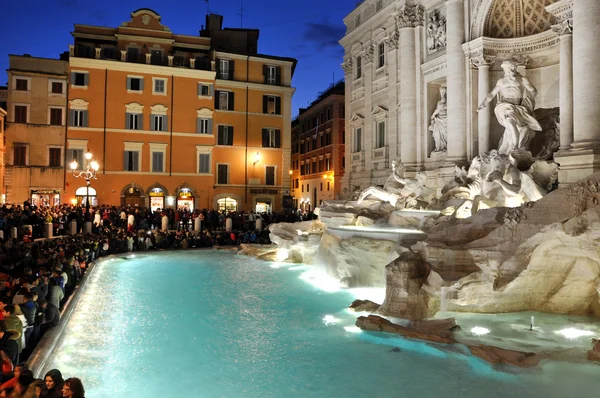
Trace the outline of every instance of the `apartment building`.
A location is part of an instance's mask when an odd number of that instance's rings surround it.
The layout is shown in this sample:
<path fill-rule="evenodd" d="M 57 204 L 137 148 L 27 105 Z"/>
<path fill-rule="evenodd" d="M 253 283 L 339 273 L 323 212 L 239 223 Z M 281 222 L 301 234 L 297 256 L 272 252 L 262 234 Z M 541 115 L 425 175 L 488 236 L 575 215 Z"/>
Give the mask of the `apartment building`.
<path fill-rule="evenodd" d="M 6 103 L 8 118 L 5 137 L 5 177 L 2 185 L 7 203 L 20 204 L 27 201 L 34 205 L 52 205 L 61 203 L 64 190 L 64 151 L 66 134 L 68 62 L 62 60 L 33 57 L 28 55 L 9 55 L 8 86 Z"/>
<path fill-rule="evenodd" d="M 90 202 L 103 204 L 200 209 L 279 211 L 290 194 L 291 118 L 292 78 L 296 64 L 295 59 L 259 54 L 258 49 L 259 30 L 223 28 L 223 17 L 214 14 L 208 15 L 198 37 L 175 34 L 161 22 L 161 16 L 149 8 L 131 12 L 131 19 L 115 28 L 75 25 L 74 44 L 70 46 L 67 151 L 67 163 L 76 160 L 79 170 L 86 167 L 85 153 L 90 152 L 101 167 L 91 185 Z M 66 194 L 69 200 L 84 202 L 86 198 L 85 182 L 67 171 Z"/>
<path fill-rule="evenodd" d="M 345 121 L 344 116 L 345 106 L 345 83 L 341 81 L 327 88 L 307 109 L 300 109 L 299 115 L 294 121 L 292 127 L 292 165 L 291 170 L 292 182 L 292 194 L 295 207 L 305 212 L 312 210 L 324 201 L 337 199 L 341 191 L 341 180 L 344 175 L 345 163 Z"/>

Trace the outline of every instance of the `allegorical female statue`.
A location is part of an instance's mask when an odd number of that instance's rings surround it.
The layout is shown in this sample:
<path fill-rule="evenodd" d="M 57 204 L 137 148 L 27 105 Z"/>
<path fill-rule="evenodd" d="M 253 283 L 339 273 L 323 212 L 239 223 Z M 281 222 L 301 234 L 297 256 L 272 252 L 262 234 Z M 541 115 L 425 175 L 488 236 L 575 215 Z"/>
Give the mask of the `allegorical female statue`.
<path fill-rule="evenodd" d="M 433 154 L 446 152 L 447 148 L 447 136 L 448 132 L 447 123 L 447 90 L 445 86 L 441 86 L 440 91 L 441 98 L 439 101 L 436 108 L 431 117 L 431 122 L 429 130 L 432 134 L 434 142 L 434 149 L 432 153 Z"/>

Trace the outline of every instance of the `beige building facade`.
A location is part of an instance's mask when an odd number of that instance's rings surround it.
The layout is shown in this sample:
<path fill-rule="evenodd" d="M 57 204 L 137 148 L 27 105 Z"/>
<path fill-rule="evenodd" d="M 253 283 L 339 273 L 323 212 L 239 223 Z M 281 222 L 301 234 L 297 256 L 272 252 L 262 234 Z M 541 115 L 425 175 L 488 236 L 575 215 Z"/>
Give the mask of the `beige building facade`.
<path fill-rule="evenodd" d="M 7 108 L 8 118 L 5 142 L 5 179 L 3 184 L 6 203 L 19 204 L 28 201 L 35 206 L 61 204 L 61 194 L 65 188 L 65 153 L 67 110 L 67 76 L 68 65 L 66 61 L 27 56 L 9 55 Z"/>

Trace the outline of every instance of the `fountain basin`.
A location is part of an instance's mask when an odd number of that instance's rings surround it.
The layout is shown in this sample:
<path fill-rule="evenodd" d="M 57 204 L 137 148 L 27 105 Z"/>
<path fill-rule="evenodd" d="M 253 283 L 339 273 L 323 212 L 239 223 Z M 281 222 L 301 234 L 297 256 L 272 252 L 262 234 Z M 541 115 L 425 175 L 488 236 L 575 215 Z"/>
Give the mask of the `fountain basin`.
<path fill-rule="evenodd" d="M 350 226 L 328 227 L 328 231 L 333 235 L 342 239 L 347 239 L 353 237 L 359 237 L 377 240 L 386 240 L 396 242 L 407 241 L 420 241 L 426 239 L 427 235 L 422 231 L 418 229 L 401 228 L 385 225 L 375 225 L 371 226 Z"/>

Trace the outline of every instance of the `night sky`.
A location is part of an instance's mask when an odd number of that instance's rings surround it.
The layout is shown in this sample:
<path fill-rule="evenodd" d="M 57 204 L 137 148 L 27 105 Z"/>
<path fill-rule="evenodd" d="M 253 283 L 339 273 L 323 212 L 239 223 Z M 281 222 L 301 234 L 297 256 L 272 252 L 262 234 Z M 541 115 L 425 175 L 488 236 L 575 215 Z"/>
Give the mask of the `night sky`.
<path fill-rule="evenodd" d="M 260 28 L 259 53 L 291 57 L 298 59 L 298 64 L 292 83 L 297 90 L 293 98 L 293 116 L 297 115 L 298 107 L 305 107 L 334 81 L 344 77 L 340 65 L 343 60 L 343 49 L 337 41 L 346 33 L 343 18 L 356 6 L 357 0 L 242 0 L 244 9 L 243 28 Z M 68 50 L 68 45 L 73 43 L 71 33 L 74 23 L 114 27 L 130 19 L 130 12 L 140 8 L 151 8 L 163 17 L 161 22 L 177 34 L 197 35 L 205 20 L 207 5 L 206 0 L 179 0 L 167 2 L 156 0 L 4 0 L 2 8 L 2 22 L 3 38 L 0 48 L 0 68 L 8 70 L 8 54 L 29 54 L 40 57 L 57 58 L 60 53 Z M 240 0 L 211 0 L 210 5 L 211 12 L 224 15 L 224 27 L 240 27 Z M 5 73 L 0 80 L 0 85 L 5 85 L 8 79 Z"/>

